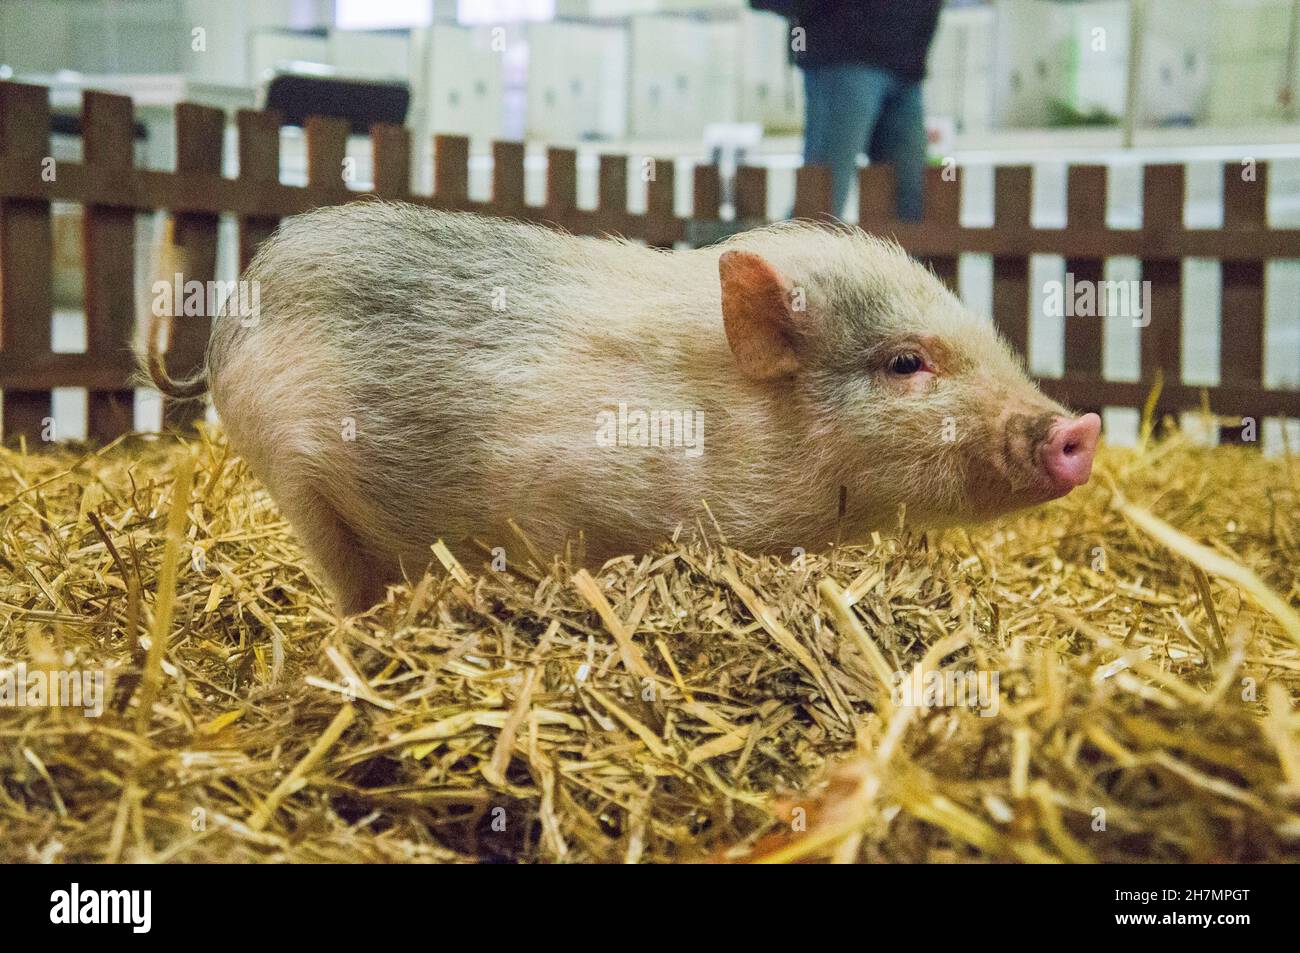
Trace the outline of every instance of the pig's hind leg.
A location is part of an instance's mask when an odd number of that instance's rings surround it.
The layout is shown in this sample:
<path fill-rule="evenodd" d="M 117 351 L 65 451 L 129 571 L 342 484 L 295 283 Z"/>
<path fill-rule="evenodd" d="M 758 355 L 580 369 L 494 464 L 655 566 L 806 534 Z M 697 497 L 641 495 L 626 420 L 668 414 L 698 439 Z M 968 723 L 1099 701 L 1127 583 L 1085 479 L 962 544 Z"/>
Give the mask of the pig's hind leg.
<path fill-rule="evenodd" d="M 363 612 L 383 600 L 387 585 L 401 580 L 390 568 L 367 554 L 359 537 L 328 500 L 317 492 L 307 491 L 294 494 L 280 494 L 278 501 L 281 511 L 292 525 L 309 557 L 321 573 L 341 615 L 351 615 Z"/>

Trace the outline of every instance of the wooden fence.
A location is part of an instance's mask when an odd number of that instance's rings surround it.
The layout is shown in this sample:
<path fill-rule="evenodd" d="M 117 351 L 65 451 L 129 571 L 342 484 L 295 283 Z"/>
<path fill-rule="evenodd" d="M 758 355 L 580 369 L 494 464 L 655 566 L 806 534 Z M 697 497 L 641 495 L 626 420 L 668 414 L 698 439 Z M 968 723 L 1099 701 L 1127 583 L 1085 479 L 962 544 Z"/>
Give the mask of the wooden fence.
<path fill-rule="evenodd" d="M 342 120 L 315 117 L 306 124 L 307 186 L 280 184 L 280 120 L 267 112 L 240 111 L 237 116 L 239 175 L 222 177 L 224 113 L 191 103 L 176 107 L 176 171 L 166 172 L 133 167 L 133 105 L 128 97 L 86 91 L 82 107 L 83 162 L 51 164 L 49 92 L 43 87 L 0 81 L 0 384 L 5 438 L 38 439 L 51 412 L 51 387 L 81 387 L 88 391 L 88 436 L 103 441 L 132 428 L 132 328 L 135 321 L 134 224 L 136 214 L 165 208 L 175 215 L 175 237 L 190 268 L 185 280 L 214 279 L 219 215 L 235 216 L 241 269 L 284 216 L 359 198 L 342 178 L 348 129 Z M 926 219 L 913 225 L 893 220 L 892 170 L 880 166 L 861 170 L 860 226 L 893 237 L 954 287 L 961 253 L 989 253 L 993 262 L 993 318 L 1004 334 L 1023 353 L 1027 348 L 1031 308 L 1030 255 L 1060 254 L 1077 281 L 1100 281 L 1106 257 L 1138 257 L 1143 281 L 1150 281 L 1153 319 L 1141 333 L 1141 381 L 1107 381 L 1102 374 L 1102 321 L 1094 316 L 1065 318 L 1065 376 L 1040 380 L 1045 392 L 1078 409 L 1143 406 L 1158 371 L 1163 375 L 1162 411 L 1201 407 L 1203 390 L 1216 413 L 1247 417 L 1300 416 L 1300 391 L 1264 387 L 1264 268 L 1270 259 L 1300 259 L 1300 229 L 1270 229 L 1266 220 L 1267 167 L 1261 162 L 1249 180 L 1236 163 L 1224 166 L 1224 223 L 1218 230 L 1184 227 L 1185 169 L 1178 165 L 1150 165 L 1143 170 L 1143 224 L 1138 230 L 1111 230 L 1105 223 L 1107 173 L 1102 166 L 1073 166 L 1068 172 L 1067 227 L 1046 229 L 1031 226 L 1031 168 L 1002 166 L 995 171 L 995 225 L 970 229 L 959 224 L 960 176 L 929 169 Z M 627 156 L 600 156 L 597 208 L 578 208 L 575 150 L 549 148 L 545 204 L 531 207 L 524 202 L 524 149 L 521 143 L 494 143 L 491 201 L 471 201 L 468 192 L 469 143 L 461 136 L 436 136 L 434 194 L 410 194 L 410 132 L 401 126 L 372 127 L 373 194 L 434 207 L 529 219 L 586 234 L 616 233 L 662 247 L 765 220 L 767 170 L 745 166 L 736 173 L 734 222 L 720 222 L 720 178 L 715 166 L 694 169 L 694 209 L 689 219 L 674 214 L 674 163 L 657 162 L 644 214 L 627 211 Z M 51 201 L 82 205 L 87 352 L 51 352 Z M 1207 389 L 1182 382 L 1182 259 L 1195 256 L 1222 261 L 1220 383 Z M 168 361 L 174 374 L 183 376 L 201 363 L 209 328 L 208 319 L 186 318 L 175 327 Z M 830 186 L 826 169 L 808 166 L 797 171 L 795 215 L 815 218 L 828 214 Z M 166 421 L 180 426 L 190 411 L 167 408 Z"/>

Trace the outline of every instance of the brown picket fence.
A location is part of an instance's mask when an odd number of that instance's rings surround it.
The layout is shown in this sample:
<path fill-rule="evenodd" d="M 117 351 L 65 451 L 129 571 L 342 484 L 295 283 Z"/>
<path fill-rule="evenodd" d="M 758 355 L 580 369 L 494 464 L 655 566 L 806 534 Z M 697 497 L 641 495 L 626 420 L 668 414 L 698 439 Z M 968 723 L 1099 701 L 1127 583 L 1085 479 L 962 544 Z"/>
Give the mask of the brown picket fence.
<path fill-rule="evenodd" d="M 82 96 L 82 162 L 51 165 L 49 94 L 45 87 L 0 81 L 0 368 L 4 437 L 38 439 L 51 412 L 51 388 L 76 387 L 88 390 L 88 436 L 106 441 L 132 428 L 135 215 L 168 209 L 189 271 L 185 280 L 211 281 L 215 273 L 219 215 L 236 218 L 241 268 L 282 218 L 316 207 L 362 198 L 342 177 L 349 128 L 343 120 L 317 117 L 306 122 L 307 185 L 299 188 L 280 183 L 280 120 L 266 111 L 238 111 L 238 177 L 222 177 L 224 112 L 202 105 L 176 106 L 176 171 L 140 169 L 134 165 L 132 100 L 90 90 Z M 984 252 L 993 258 L 993 319 L 1013 345 L 1026 352 L 1031 315 L 1030 256 L 1060 254 L 1077 281 L 1100 281 L 1105 258 L 1135 256 L 1150 287 L 1153 319 L 1141 332 L 1140 380 L 1110 381 L 1102 375 L 1102 322 L 1096 317 L 1065 318 L 1065 374 L 1039 381 L 1048 394 L 1079 409 L 1143 406 L 1158 375 L 1163 380 L 1159 408 L 1168 412 L 1201 407 L 1204 396 L 1219 414 L 1246 417 L 1300 417 L 1300 390 L 1270 389 L 1263 384 L 1265 336 L 1265 265 L 1272 259 L 1300 259 L 1300 229 L 1270 229 L 1266 212 L 1268 169 L 1261 161 L 1247 177 L 1236 163 L 1223 167 L 1224 219 L 1221 229 L 1189 229 L 1184 226 L 1185 167 L 1149 164 L 1143 171 L 1143 222 L 1137 230 L 1106 227 L 1106 167 L 1075 165 L 1068 172 L 1067 227 L 1040 229 L 1031 224 L 1032 169 L 1000 166 L 995 172 L 995 223 L 989 228 L 963 227 L 959 221 L 961 170 L 929 169 L 924 222 L 907 224 L 894 220 L 892 170 L 882 166 L 861 170 L 860 226 L 893 237 L 955 288 L 959 255 Z M 577 155 L 573 149 L 548 148 L 545 202 L 537 207 L 524 203 L 524 145 L 505 141 L 493 144 L 492 200 L 471 201 L 468 188 L 469 143 L 463 136 L 436 136 L 433 194 L 410 193 L 411 143 L 407 128 L 380 124 L 371 129 L 374 195 L 423 205 L 548 223 L 579 234 L 618 234 L 664 248 L 766 220 L 767 170 L 742 166 L 735 177 L 734 220 L 722 222 L 719 169 L 695 167 L 692 215 L 681 218 L 674 211 L 674 163 L 656 162 L 643 214 L 627 210 L 627 156 L 600 156 L 597 206 L 582 210 L 576 201 Z M 85 353 L 54 353 L 51 348 L 52 215 L 54 200 L 82 206 L 87 346 Z M 1181 368 L 1183 260 L 1193 256 L 1222 262 L 1220 384 L 1208 388 L 1185 383 Z M 173 374 L 184 375 L 201 364 L 209 328 L 207 318 L 178 321 L 168 355 Z M 831 187 L 826 169 L 805 166 L 797 173 L 795 215 L 814 219 L 828 215 Z M 170 406 L 164 416 L 169 425 L 184 425 L 195 410 Z"/>

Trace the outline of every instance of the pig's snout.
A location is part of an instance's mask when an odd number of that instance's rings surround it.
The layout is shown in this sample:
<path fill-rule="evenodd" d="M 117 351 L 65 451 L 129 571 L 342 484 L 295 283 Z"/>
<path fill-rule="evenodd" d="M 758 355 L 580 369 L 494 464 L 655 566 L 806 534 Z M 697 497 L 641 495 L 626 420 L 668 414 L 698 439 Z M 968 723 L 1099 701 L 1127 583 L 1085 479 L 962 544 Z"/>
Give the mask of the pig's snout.
<path fill-rule="evenodd" d="M 1095 413 L 1089 413 L 1072 420 L 1061 418 L 1052 426 L 1040 450 L 1040 460 L 1044 470 L 1059 495 L 1064 495 L 1074 488 L 1085 484 L 1089 479 L 1101 428 L 1101 418 Z"/>

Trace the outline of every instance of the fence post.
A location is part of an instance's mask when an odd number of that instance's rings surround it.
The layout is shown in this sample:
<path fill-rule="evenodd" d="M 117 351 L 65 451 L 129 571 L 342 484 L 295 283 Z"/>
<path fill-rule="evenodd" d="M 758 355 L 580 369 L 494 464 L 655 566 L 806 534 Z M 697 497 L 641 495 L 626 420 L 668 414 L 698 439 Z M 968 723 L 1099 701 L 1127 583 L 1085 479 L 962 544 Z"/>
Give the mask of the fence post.
<path fill-rule="evenodd" d="M 309 116 L 305 124 L 308 186 L 314 191 L 313 206 L 340 204 L 356 197 L 350 192 L 345 175 L 345 160 L 350 127 L 346 121 L 335 117 Z"/>
<path fill-rule="evenodd" d="M 652 176 L 647 183 L 647 199 L 644 238 L 649 246 L 671 249 L 679 235 L 678 224 L 675 214 L 675 162 L 671 159 L 649 159 L 650 165 L 642 167 L 649 169 Z"/>
<path fill-rule="evenodd" d="M 574 221 L 577 204 L 576 199 L 576 186 L 577 180 L 576 163 L 577 155 L 575 149 L 551 147 L 547 152 L 547 170 L 545 208 L 544 214 L 547 220 L 574 232 Z"/>
<path fill-rule="evenodd" d="M 1182 326 L 1182 261 L 1180 257 L 1145 257 L 1141 258 L 1141 279 L 1151 283 L 1151 313 L 1142 316 L 1140 352 L 1141 380 L 1147 387 L 1154 383 L 1157 370 L 1162 372 L 1165 389 L 1182 386 L 1181 330 Z M 1143 179 L 1143 218 L 1144 246 L 1169 248 L 1169 234 L 1182 232 L 1185 189 L 1184 169 L 1181 165 L 1164 164 L 1146 166 Z M 1172 401 L 1161 399 L 1158 403 L 1155 416 L 1156 425 L 1168 413 L 1176 409 Z"/>
<path fill-rule="evenodd" d="M 403 201 L 410 198 L 410 138 L 408 130 L 404 126 L 379 122 L 370 128 L 373 172 L 373 192 L 382 198 Z"/>
<path fill-rule="evenodd" d="M 735 171 L 735 219 L 738 224 L 750 225 L 765 221 L 767 217 L 767 171 L 766 167 L 740 166 Z"/>
<path fill-rule="evenodd" d="M 518 217 L 525 211 L 524 180 L 524 164 L 525 152 L 523 143 L 498 141 L 493 143 L 493 169 L 492 174 L 493 190 L 490 214 L 505 217 Z"/>
<path fill-rule="evenodd" d="M 134 254 L 135 240 L 135 209 L 93 205 L 86 205 L 83 215 L 83 242 L 88 353 L 111 366 L 121 366 L 123 383 L 129 379 L 135 308 Z M 133 107 L 130 98 L 87 90 L 83 95 L 82 130 L 84 164 L 99 173 L 129 179 L 134 164 Z M 91 440 L 107 441 L 133 428 L 134 418 L 134 393 L 130 388 L 88 392 L 87 434 Z"/>
<path fill-rule="evenodd" d="M 1100 305 L 1092 315 L 1073 315 L 1071 302 L 1065 300 L 1064 333 L 1064 376 L 1082 378 L 1086 380 L 1101 380 L 1103 367 L 1104 319 Z M 1067 229 L 1074 231 L 1099 231 L 1104 229 L 1107 200 L 1107 167 L 1099 165 L 1069 166 L 1067 174 Z M 1098 295 L 1103 286 L 1104 259 L 1071 257 L 1064 262 L 1066 276 L 1073 275 L 1075 283 L 1090 282 Z M 1084 412 L 1102 412 L 1100 404 L 1076 405 L 1074 409 Z M 1086 388 L 1076 388 L 1077 392 L 1084 393 Z"/>
<path fill-rule="evenodd" d="M 626 230 L 627 206 L 627 157 L 623 155 L 601 155 L 599 159 L 598 180 L 598 199 L 596 215 L 596 225 L 598 233 L 624 234 Z"/>
<path fill-rule="evenodd" d="M 944 232 L 951 232 L 959 227 L 961 191 L 960 168 L 953 164 L 951 177 L 947 176 L 948 167 L 928 167 L 925 171 L 925 184 L 923 222 L 924 228 Z M 959 260 L 957 255 L 929 256 L 924 260 L 939 279 L 956 295 L 959 291 Z"/>
<path fill-rule="evenodd" d="M 237 115 L 239 181 L 241 188 L 255 194 L 278 188 L 280 177 L 280 140 L 281 118 L 275 113 L 240 109 Z M 274 233 L 279 221 L 276 216 L 254 215 L 240 215 L 238 223 L 239 269 L 241 273 L 248 267 L 261 244 Z M 271 203 L 255 202 L 258 207 Z"/>
<path fill-rule="evenodd" d="M 48 199 L 0 199 L 0 369 L 28 371 L 51 364 L 52 270 L 52 226 Z M 46 87 L 0 81 L 0 154 L 30 169 L 33 179 L 41 174 L 43 163 L 50 159 L 50 109 Z M 6 440 L 23 435 L 33 441 L 50 434 L 46 425 L 51 416 L 51 391 L 3 389 L 3 433 Z"/>
<path fill-rule="evenodd" d="M 693 174 L 693 203 L 692 218 L 697 221 L 717 221 L 721 216 L 721 181 L 718 167 L 714 165 L 696 165 Z"/>
<path fill-rule="evenodd" d="M 823 219 L 838 215 L 840 210 L 832 210 L 832 185 L 830 169 L 822 165 L 802 165 L 796 171 L 796 187 L 793 217 L 800 219 Z"/>
<path fill-rule="evenodd" d="M 434 196 L 440 208 L 456 210 L 468 207 L 468 174 L 469 140 L 464 136 L 436 135 L 435 140 Z"/>
<path fill-rule="evenodd" d="M 221 175 L 224 128 L 224 115 L 219 109 L 182 102 L 176 108 L 177 150 L 176 173 L 180 180 L 180 191 L 196 195 L 206 190 L 207 180 Z M 207 212 L 176 212 L 174 226 L 174 239 L 184 267 L 183 281 L 206 283 L 215 278 L 218 215 Z M 196 373 L 203 365 L 213 315 L 206 313 L 199 316 L 174 316 L 167 357 L 169 371 L 173 377 L 184 378 Z M 203 416 L 204 408 L 198 401 L 178 403 L 164 402 L 164 428 L 185 429 Z"/>
<path fill-rule="evenodd" d="M 897 220 L 895 196 L 896 182 L 893 164 L 875 163 L 858 170 L 859 194 L 859 205 L 858 216 L 860 228 L 878 234 L 886 234 Z"/>
<path fill-rule="evenodd" d="M 1028 283 L 1028 258 L 1024 256 L 993 255 L 993 316 L 998 328 L 1016 350 L 1027 358 L 1028 352 L 1028 323 L 1031 300 Z M 1027 166 L 998 167 L 995 172 L 995 226 L 998 231 L 1007 234 L 1030 229 L 1032 170 Z"/>
<path fill-rule="evenodd" d="M 1221 264 L 1221 295 L 1219 351 L 1220 383 L 1258 390 L 1264 387 L 1264 299 L 1265 261 L 1223 260 Z M 1262 230 L 1267 228 L 1268 167 L 1263 161 L 1247 166 L 1230 162 L 1223 168 L 1223 226 L 1225 230 Z M 1242 443 L 1243 427 L 1220 428 L 1220 441 Z M 1256 414 L 1256 440 L 1262 423 Z"/>

